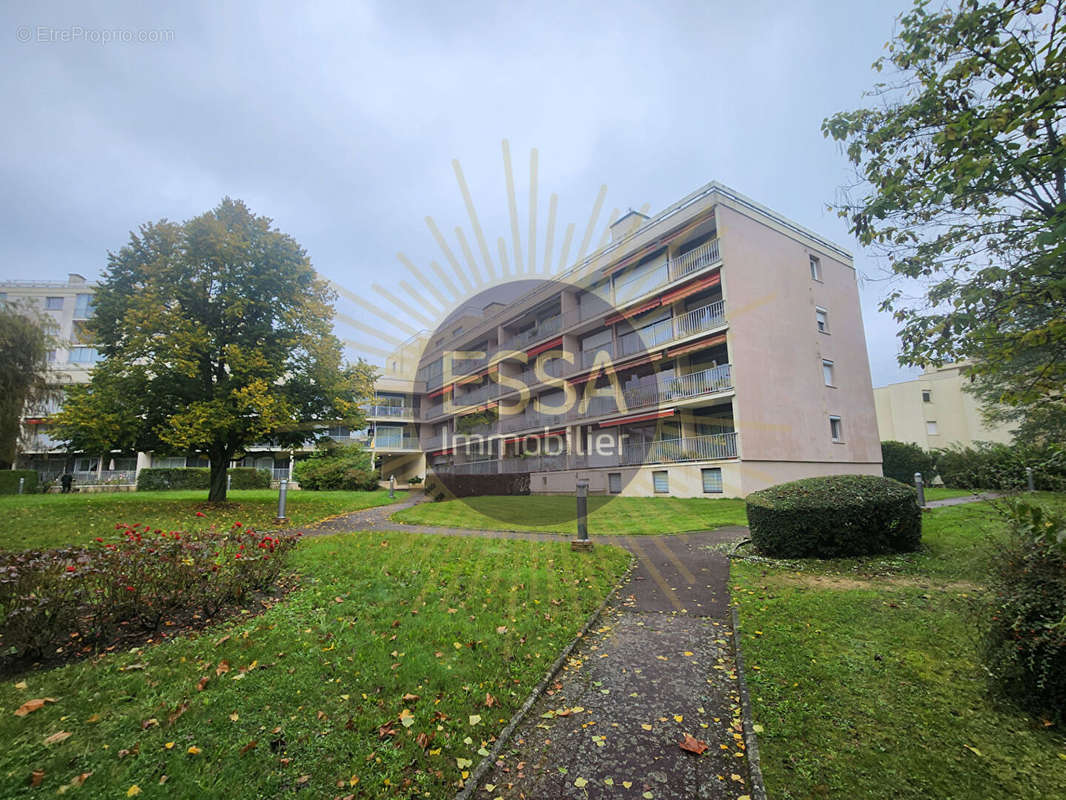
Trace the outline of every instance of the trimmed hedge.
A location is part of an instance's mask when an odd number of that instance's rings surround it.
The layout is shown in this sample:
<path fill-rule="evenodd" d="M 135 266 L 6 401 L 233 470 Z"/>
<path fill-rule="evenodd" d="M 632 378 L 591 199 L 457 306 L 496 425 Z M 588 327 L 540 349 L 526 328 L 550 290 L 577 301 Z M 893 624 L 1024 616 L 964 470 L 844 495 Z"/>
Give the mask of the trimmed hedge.
<path fill-rule="evenodd" d="M 424 490 L 427 496 L 433 497 L 437 495 L 444 497 L 463 497 L 487 495 L 530 495 L 530 473 L 484 474 L 435 474 L 431 472 L 427 477 Z"/>
<path fill-rule="evenodd" d="M 210 470 L 206 468 L 145 468 L 138 473 L 137 486 L 138 491 L 167 490 L 181 490 L 208 489 L 210 485 Z M 227 473 L 230 477 L 230 488 L 235 490 L 240 489 L 259 489 L 270 488 L 272 474 L 264 470 L 245 467 L 243 468 L 230 468 Z"/>
<path fill-rule="evenodd" d="M 921 539 L 921 511 L 917 503 L 915 490 L 889 478 L 863 475 L 840 475 L 805 479 L 775 486 L 748 495 L 746 508 L 752 542 L 760 552 L 773 557 L 790 558 L 830 558 L 913 551 L 919 547 Z"/>
<path fill-rule="evenodd" d="M 371 455 L 360 444 L 354 443 L 314 453 L 308 459 L 296 462 L 293 471 L 293 476 L 302 490 L 322 490 L 372 491 L 378 489 L 378 474 L 374 469 Z"/>
<path fill-rule="evenodd" d="M 0 494 L 18 494 L 19 478 L 25 478 L 24 493 L 32 493 L 37 491 L 38 477 L 38 473 L 34 470 L 0 470 Z"/>
<path fill-rule="evenodd" d="M 935 456 L 931 453 L 924 450 L 917 444 L 886 440 L 881 443 L 882 457 L 883 462 L 882 469 L 884 476 L 909 485 L 913 484 L 915 473 L 921 473 L 926 486 L 931 483 L 936 473 L 935 464 Z"/>

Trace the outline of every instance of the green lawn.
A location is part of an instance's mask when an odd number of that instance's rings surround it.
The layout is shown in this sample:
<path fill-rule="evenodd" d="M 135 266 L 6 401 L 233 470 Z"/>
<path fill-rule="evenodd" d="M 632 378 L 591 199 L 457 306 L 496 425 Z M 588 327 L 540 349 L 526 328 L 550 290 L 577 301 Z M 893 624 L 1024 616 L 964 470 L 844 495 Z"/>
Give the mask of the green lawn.
<path fill-rule="evenodd" d="M 975 650 L 977 633 L 974 610 L 994 544 L 1005 530 L 993 510 L 984 503 L 935 510 L 925 515 L 923 551 L 915 555 L 819 562 L 803 560 L 776 565 L 768 560 L 734 561 L 731 572 L 734 598 L 740 608 L 743 645 L 768 794 L 774 798 L 966 798 L 1058 798 L 1066 796 L 1066 735 L 990 700 Z"/>
<path fill-rule="evenodd" d="M 0 549 L 44 548 L 83 544 L 115 530 L 116 523 L 147 524 L 167 530 L 229 526 L 238 521 L 254 529 L 267 530 L 275 528 L 274 520 L 277 510 L 277 490 L 236 490 L 229 493 L 227 506 L 206 507 L 206 490 L 84 494 L 39 494 L 16 496 L 0 496 Z M 336 514 L 389 503 L 388 491 L 381 490 L 372 492 L 324 492 L 294 491 L 288 494 L 287 513 L 292 526 L 302 526 Z M 197 510 L 205 516 L 197 518 Z"/>
<path fill-rule="evenodd" d="M 282 797 L 303 788 L 308 798 L 354 794 L 358 798 L 449 797 L 492 736 L 497 735 L 567 641 L 573 637 L 626 568 L 630 556 L 618 548 L 602 547 L 590 553 L 571 553 L 568 544 L 358 533 L 305 539 L 294 553 L 294 564 L 304 577 L 300 588 L 259 616 L 135 652 L 115 654 L 50 671 L 13 677 L 0 684 L 0 741 L 0 797 L 51 796 L 81 774 L 92 773 L 73 796 L 123 797 L 136 785 L 145 797 Z M 40 710 L 21 718 L 11 713 L 29 698 L 56 698 Z M 31 772 L 44 771 L 42 786 L 30 790 Z M 70 733 L 63 742 L 44 743 L 56 733 Z M 395 732 L 382 738 L 382 725 Z"/>
<path fill-rule="evenodd" d="M 952 489 L 941 487 L 925 487 L 925 496 L 927 501 L 939 500 L 960 497 L 972 497 L 974 493 L 969 490 L 961 489 Z"/>
<path fill-rule="evenodd" d="M 398 512 L 391 517 L 398 522 L 472 529 L 499 529 L 550 532 L 576 535 L 575 502 L 574 497 L 533 495 L 529 496 L 486 496 L 420 504 Z M 743 500 L 665 497 L 655 498 L 598 497 L 589 497 L 589 535 L 634 534 L 658 534 L 711 529 L 728 525 L 747 525 Z"/>

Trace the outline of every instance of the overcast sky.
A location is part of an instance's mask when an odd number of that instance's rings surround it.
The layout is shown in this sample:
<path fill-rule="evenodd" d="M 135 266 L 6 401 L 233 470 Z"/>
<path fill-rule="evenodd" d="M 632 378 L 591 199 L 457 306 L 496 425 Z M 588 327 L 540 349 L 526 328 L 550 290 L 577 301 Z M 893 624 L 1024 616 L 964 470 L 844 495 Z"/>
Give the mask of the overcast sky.
<path fill-rule="evenodd" d="M 180 221 L 206 211 L 226 195 L 241 198 L 303 244 L 319 272 L 351 291 L 372 298 L 371 285 L 410 277 L 396 258 L 400 250 L 427 273 L 430 260 L 445 262 L 423 219 L 432 215 L 458 255 L 454 227 L 470 227 L 451 161 L 459 159 L 493 254 L 498 236 L 512 241 L 500 141 L 510 142 L 525 249 L 530 148 L 539 151 L 538 237 L 543 240 L 549 194 L 559 194 L 556 252 L 566 223 L 574 222 L 580 239 L 601 184 L 608 187 L 600 228 L 612 207 L 661 209 L 711 180 L 718 180 L 854 251 L 862 282 L 863 312 L 875 386 L 916 374 L 897 366 L 896 324 L 875 308 L 885 288 L 878 271 L 827 205 L 852 174 L 837 146 L 821 137 L 820 121 L 835 111 L 857 107 L 876 78 L 869 65 L 881 54 L 906 0 L 705 3 L 315 3 L 89 3 L 7 2 L 0 12 L 0 92 L 7 121 L 0 133 L 3 195 L 0 279 L 62 279 L 72 271 L 94 278 L 136 225 L 165 217 Z M 368 316 L 345 299 L 340 307 L 360 319 Z M 342 337 L 361 336 L 338 323 Z"/>

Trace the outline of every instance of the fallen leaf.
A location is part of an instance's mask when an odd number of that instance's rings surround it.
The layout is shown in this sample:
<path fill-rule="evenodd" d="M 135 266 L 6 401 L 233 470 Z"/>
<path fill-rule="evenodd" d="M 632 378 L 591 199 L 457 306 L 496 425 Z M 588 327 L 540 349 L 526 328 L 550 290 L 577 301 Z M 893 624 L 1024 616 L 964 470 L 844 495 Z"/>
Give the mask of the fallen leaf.
<path fill-rule="evenodd" d="M 489 693 L 486 693 L 485 698 L 485 707 L 491 708 L 496 705 L 498 701 L 497 701 L 495 697 Z"/>
<path fill-rule="evenodd" d="M 37 698 L 25 702 L 13 713 L 17 716 L 22 717 L 40 709 L 48 702 L 57 702 L 55 698 Z"/>
<path fill-rule="evenodd" d="M 229 719 L 234 722 L 238 721 L 239 717 L 238 713 L 235 711 L 229 715 Z"/>
<path fill-rule="evenodd" d="M 230 672 L 230 666 L 228 661 L 224 660 L 217 665 L 215 672 L 216 676 L 219 676 L 226 673 Z"/>
<path fill-rule="evenodd" d="M 225 635 L 218 639 L 214 642 L 214 646 L 218 647 L 219 646 L 231 638 L 231 635 Z"/>
<path fill-rule="evenodd" d="M 708 745 L 704 742 L 696 739 L 691 735 L 686 733 L 679 745 L 681 749 L 698 755 L 702 754 L 708 749 Z"/>
<path fill-rule="evenodd" d="M 65 731 L 60 731 L 45 738 L 44 744 L 49 745 L 62 742 L 69 738 L 73 733 Z"/>
<path fill-rule="evenodd" d="M 30 782 L 31 789 L 39 786 L 43 780 L 46 774 L 44 770 L 35 770 L 31 773 Z"/>
<path fill-rule="evenodd" d="M 461 770 L 465 769 L 472 766 L 472 760 L 459 757 L 456 759 L 457 767 Z"/>
<path fill-rule="evenodd" d="M 505 626 L 500 626 L 496 628 L 496 632 L 501 635 L 507 633 L 508 628 Z"/>
<path fill-rule="evenodd" d="M 26 681 L 20 681 L 16 683 L 15 682 L 14 687 L 18 690 L 24 690 L 28 689 L 28 685 Z"/>
<path fill-rule="evenodd" d="M 588 782 L 585 778 L 579 777 L 574 780 L 574 786 L 578 788 L 582 788 L 586 786 Z"/>
<path fill-rule="evenodd" d="M 239 750 L 239 754 L 243 755 L 252 750 L 257 746 L 257 740 L 251 740 L 246 744 Z"/>
<path fill-rule="evenodd" d="M 93 773 L 92 771 L 82 773 L 72 779 L 69 785 L 74 787 L 78 787 L 82 786 L 85 782 Z"/>
<path fill-rule="evenodd" d="M 410 693 L 405 693 L 402 698 L 406 702 L 415 702 L 419 700 L 420 696 L 416 694 Z"/>
<path fill-rule="evenodd" d="M 983 755 L 979 749 L 967 744 L 963 746 L 972 752 L 977 756 L 982 757 Z"/>
<path fill-rule="evenodd" d="M 187 753 L 190 755 L 197 755 L 202 752 L 200 748 L 194 745 L 187 748 Z"/>
<path fill-rule="evenodd" d="M 404 728 L 409 728 L 414 724 L 415 720 L 414 716 L 408 709 L 404 708 L 399 715 L 399 720 Z"/>
<path fill-rule="evenodd" d="M 201 677 L 197 685 L 197 691 L 204 691 L 209 681 L 210 677 L 206 675 Z"/>
<path fill-rule="evenodd" d="M 128 788 L 127 793 L 126 792 L 127 797 L 132 797 L 137 796 L 141 794 L 141 788 L 135 784 Z"/>
<path fill-rule="evenodd" d="M 469 715 L 469 725 L 474 726 L 478 725 L 482 719 L 480 715 Z"/>
<path fill-rule="evenodd" d="M 428 747 L 429 743 L 429 737 L 424 732 L 420 732 L 416 737 L 416 743 L 424 750 Z"/>

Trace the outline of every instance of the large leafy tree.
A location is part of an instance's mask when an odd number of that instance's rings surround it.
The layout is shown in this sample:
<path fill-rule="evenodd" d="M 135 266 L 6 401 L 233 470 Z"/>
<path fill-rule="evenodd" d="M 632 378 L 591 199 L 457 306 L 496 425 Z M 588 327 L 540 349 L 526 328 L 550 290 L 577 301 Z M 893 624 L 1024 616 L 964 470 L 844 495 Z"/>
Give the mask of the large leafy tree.
<path fill-rule="evenodd" d="M 23 413 L 33 413 L 58 392 L 50 382 L 47 353 L 54 345 L 53 337 L 47 328 L 47 319 L 34 307 L 24 303 L 0 302 L 0 462 L 7 464 L 13 463 L 22 435 L 21 421 Z"/>
<path fill-rule="evenodd" d="M 104 358 L 87 385 L 72 388 L 55 426 L 56 435 L 80 449 L 128 449 L 207 454 L 211 468 L 209 500 L 225 500 L 227 463 L 252 442 L 267 441 L 291 447 L 314 437 L 314 430 L 330 424 L 364 425 L 361 405 L 372 395 L 374 372 L 363 360 L 351 366 L 343 363 L 341 344 L 332 331 L 334 293 L 314 271 L 304 250 L 289 236 L 272 227 L 271 219 L 253 215 L 242 202 L 225 198 L 216 209 L 180 225 L 164 220 L 144 225 L 118 253 L 112 254 L 95 301 L 92 329 Z"/>
<path fill-rule="evenodd" d="M 960 5 L 938 7 L 922 0 L 900 17 L 898 32 L 874 67 L 891 74 L 889 81 L 875 85 L 873 107 L 836 114 L 823 122 L 823 133 L 842 143 L 857 172 L 857 183 L 846 190 L 838 209 L 863 244 L 876 247 L 898 279 L 882 304 L 901 323 L 902 363 L 918 366 L 970 358 L 977 391 L 998 406 L 1001 417 L 1066 411 L 1066 153 L 1063 143 L 1066 96 L 1066 24 L 1064 2 L 964 0 Z"/>

